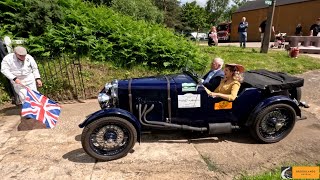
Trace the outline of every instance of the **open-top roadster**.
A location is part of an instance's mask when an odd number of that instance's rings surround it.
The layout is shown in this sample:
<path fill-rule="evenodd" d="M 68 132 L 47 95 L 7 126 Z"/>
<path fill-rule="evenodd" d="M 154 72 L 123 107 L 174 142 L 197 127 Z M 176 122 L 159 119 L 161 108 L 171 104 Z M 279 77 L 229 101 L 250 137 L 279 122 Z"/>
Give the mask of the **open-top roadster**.
<path fill-rule="evenodd" d="M 304 80 L 284 73 L 261 70 L 248 71 L 244 73 L 244 80 L 241 85 L 237 98 L 231 102 L 218 98 L 209 97 L 202 86 L 197 83 L 198 78 L 196 74 L 187 70 L 180 74 L 153 77 L 137 78 L 108 82 L 97 97 L 102 109 L 90 115 L 79 127 L 84 128 L 81 139 L 82 145 L 85 151 L 91 156 L 96 159 L 104 161 L 112 160 L 120 158 L 126 155 L 133 147 L 136 141 L 140 142 L 141 132 L 145 129 L 178 129 L 204 132 L 211 134 L 230 133 L 234 129 L 248 127 L 254 138 L 263 143 L 272 143 L 280 141 L 288 135 L 294 127 L 297 115 L 301 117 L 300 103 L 301 93 L 300 87 L 303 86 Z"/>

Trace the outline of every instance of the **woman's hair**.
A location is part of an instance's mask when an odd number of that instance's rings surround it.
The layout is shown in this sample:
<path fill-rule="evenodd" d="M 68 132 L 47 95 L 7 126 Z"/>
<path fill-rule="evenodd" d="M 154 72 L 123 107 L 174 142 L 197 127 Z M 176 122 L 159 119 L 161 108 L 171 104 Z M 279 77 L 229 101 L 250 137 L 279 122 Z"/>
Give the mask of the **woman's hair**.
<path fill-rule="evenodd" d="M 231 71 L 229 72 L 232 72 L 233 79 L 241 83 L 243 80 L 243 73 L 240 73 L 237 67 L 238 66 L 233 66 L 226 64 L 225 68 L 227 68 Z"/>

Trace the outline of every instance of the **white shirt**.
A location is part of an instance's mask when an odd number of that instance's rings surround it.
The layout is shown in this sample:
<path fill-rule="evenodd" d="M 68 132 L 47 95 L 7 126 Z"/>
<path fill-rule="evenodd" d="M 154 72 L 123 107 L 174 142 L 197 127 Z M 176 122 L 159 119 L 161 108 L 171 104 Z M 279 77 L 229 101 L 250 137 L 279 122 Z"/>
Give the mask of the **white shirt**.
<path fill-rule="evenodd" d="M 13 84 L 13 79 L 16 78 L 20 80 L 21 80 L 22 84 L 27 85 L 35 82 L 35 79 L 40 78 L 40 74 L 38 68 L 38 67 L 33 57 L 28 54 L 26 56 L 24 61 L 19 61 L 14 53 L 10 53 L 4 57 L 1 63 L 1 73 L 3 73 Z"/>

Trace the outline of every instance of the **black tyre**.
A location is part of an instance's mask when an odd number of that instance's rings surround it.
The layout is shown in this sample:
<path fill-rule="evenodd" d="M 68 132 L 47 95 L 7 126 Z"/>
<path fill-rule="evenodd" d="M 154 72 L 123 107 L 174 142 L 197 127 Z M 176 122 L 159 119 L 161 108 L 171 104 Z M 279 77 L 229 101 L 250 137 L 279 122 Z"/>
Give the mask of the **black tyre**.
<path fill-rule="evenodd" d="M 259 141 L 265 143 L 274 143 L 279 141 L 286 137 L 291 131 L 293 128 L 295 124 L 296 118 L 296 114 L 294 109 L 290 106 L 286 104 L 275 104 L 270 106 L 263 109 L 257 116 L 255 120 L 255 121 L 250 129 L 250 131 L 254 138 L 255 138 Z"/>
<path fill-rule="evenodd" d="M 108 161 L 117 159 L 126 156 L 128 152 L 132 149 L 137 139 L 137 132 L 134 126 L 129 122 L 125 119 L 118 117 L 103 117 L 91 123 L 85 127 L 82 133 L 81 140 L 83 148 L 87 154 L 96 159 L 102 161 Z"/>

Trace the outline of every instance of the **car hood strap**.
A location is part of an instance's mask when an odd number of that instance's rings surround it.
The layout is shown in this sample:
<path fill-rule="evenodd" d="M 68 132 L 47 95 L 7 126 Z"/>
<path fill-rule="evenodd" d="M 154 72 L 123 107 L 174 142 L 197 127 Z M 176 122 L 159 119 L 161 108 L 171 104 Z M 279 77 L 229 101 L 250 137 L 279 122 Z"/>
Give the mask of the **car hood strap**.
<path fill-rule="evenodd" d="M 163 76 L 165 77 L 167 81 L 167 85 L 168 99 L 168 123 L 171 123 L 171 104 L 170 89 L 170 81 L 168 77 L 167 76 Z"/>
<path fill-rule="evenodd" d="M 131 89 L 132 79 L 129 79 L 128 86 L 128 95 L 130 112 L 133 113 L 132 102 L 132 94 Z"/>

